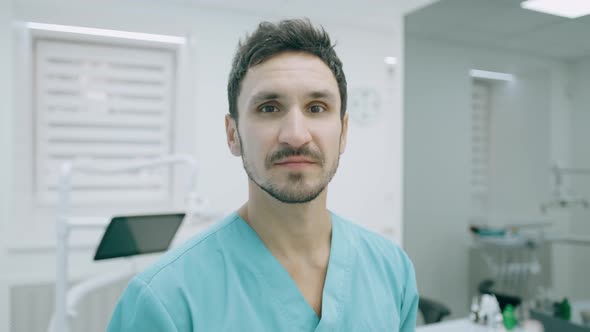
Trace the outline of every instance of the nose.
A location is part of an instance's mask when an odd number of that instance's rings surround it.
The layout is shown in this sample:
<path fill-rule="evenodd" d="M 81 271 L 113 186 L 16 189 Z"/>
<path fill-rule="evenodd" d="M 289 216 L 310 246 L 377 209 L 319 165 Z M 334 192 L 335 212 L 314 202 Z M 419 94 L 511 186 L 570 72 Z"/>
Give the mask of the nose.
<path fill-rule="evenodd" d="M 294 148 L 299 148 L 310 142 L 312 137 L 309 131 L 307 120 L 304 113 L 298 108 L 293 108 L 283 117 L 279 137 L 280 144 L 281 143 L 287 144 Z"/>

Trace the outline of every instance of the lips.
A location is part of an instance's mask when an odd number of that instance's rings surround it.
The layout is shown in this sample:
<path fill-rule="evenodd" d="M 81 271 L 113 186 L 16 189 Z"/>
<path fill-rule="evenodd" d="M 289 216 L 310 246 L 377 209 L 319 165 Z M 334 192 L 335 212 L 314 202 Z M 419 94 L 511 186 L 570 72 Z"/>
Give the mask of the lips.
<path fill-rule="evenodd" d="M 276 162 L 277 165 L 292 164 L 313 164 L 316 162 L 308 158 L 302 157 L 291 157 L 278 161 L 280 162 Z"/>

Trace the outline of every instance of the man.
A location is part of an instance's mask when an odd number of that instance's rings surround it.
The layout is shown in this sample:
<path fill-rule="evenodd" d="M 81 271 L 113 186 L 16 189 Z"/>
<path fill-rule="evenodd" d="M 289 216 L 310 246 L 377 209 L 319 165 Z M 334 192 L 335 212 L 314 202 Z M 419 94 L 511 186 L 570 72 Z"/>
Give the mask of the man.
<path fill-rule="evenodd" d="M 110 331 L 414 331 L 418 300 L 413 267 L 407 255 L 393 243 L 326 210 L 327 186 L 335 173 L 347 140 L 346 82 L 341 63 L 326 32 L 303 20 L 286 20 L 277 24 L 261 23 L 256 31 L 239 45 L 230 74 L 228 88 L 229 112 L 225 120 L 228 146 L 233 155 L 240 156 L 249 179 L 249 198 L 243 206 L 211 229 L 168 253 L 156 263 L 131 281 L 111 318 Z"/>

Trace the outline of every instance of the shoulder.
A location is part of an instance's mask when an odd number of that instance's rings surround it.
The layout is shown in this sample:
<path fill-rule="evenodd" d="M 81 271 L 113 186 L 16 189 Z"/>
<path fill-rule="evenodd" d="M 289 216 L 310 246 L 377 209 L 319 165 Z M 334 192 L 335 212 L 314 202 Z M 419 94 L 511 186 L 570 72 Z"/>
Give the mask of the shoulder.
<path fill-rule="evenodd" d="M 391 294 L 391 298 L 396 300 L 398 304 L 399 315 L 405 317 L 415 313 L 418 301 L 418 293 L 414 266 L 408 254 L 398 245 L 392 241 L 374 232 L 340 217 L 336 216 L 335 220 L 344 235 L 349 246 L 353 248 L 355 257 L 354 262 L 356 273 L 365 275 L 367 280 L 371 280 L 374 287 L 384 286 L 378 292 Z M 415 318 L 410 317 L 407 321 L 411 321 Z"/>
<path fill-rule="evenodd" d="M 405 274 L 413 271 L 413 264 L 407 253 L 397 244 L 381 235 L 364 227 L 334 214 L 334 220 L 344 232 L 349 241 L 354 244 L 358 253 L 362 255 L 366 255 L 371 257 L 371 259 L 378 260 L 397 269 L 402 269 Z"/>
<path fill-rule="evenodd" d="M 220 275 L 219 271 L 225 267 L 220 262 L 223 258 L 223 253 L 237 231 L 236 226 L 239 216 L 234 212 L 210 228 L 177 247 L 171 249 L 145 270 L 132 279 L 121 297 L 112 317 L 109 331 L 192 331 L 192 314 L 195 308 L 207 305 L 210 298 L 209 294 L 219 290 L 223 285 L 217 281 Z"/>
<path fill-rule="evenodd" d="M 156 286 L 162 282 L 167 283 L 178 277 L 188 266 L 195 268 L 201 265 L 210 267 L 211 260 L 215 260 L 215 253 L 220 251 L 225 243 L 224 239 L 232 230 L 238 219 L 238 215 L 234 212 L 212 226 L 208 229 L 180 245 L 171 249 L 145 270 L 135 277 L 145 285 Z"/>

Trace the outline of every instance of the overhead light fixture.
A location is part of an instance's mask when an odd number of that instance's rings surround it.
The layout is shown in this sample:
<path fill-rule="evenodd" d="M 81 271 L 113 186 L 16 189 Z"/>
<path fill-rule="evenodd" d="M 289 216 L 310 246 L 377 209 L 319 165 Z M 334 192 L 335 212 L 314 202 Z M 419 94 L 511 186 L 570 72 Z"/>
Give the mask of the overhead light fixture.
<path fill-rule="evenodd" d="M 515 81 L 515 76 L 512 74 L 488 71 L 483 70 L 471 69 L 470 72 L 470 76 L 474 78 L 486 79 L 491 80 L 511 81 Z"/>
<path fill-rule="evenodd" d="M 28 29 L 63 32 L 79 34 L 102 36 L 138 40 L 175 44 L 185 44 L 187 40 L 183 37 L 164 35 L 141 33 L 124 31 L 103 29 L 92 28 L 73 26 L 50 24 L 32 22 L 28 22 L 26 25 Z"/>
<path fill-rule="evenodd" d="M 525 9 L 536 11 L 558 16 L 566 17 L 572 19 L 590 14 L 590 0 L 528 0 L 521 3 L 521 7 Z"/>

